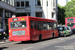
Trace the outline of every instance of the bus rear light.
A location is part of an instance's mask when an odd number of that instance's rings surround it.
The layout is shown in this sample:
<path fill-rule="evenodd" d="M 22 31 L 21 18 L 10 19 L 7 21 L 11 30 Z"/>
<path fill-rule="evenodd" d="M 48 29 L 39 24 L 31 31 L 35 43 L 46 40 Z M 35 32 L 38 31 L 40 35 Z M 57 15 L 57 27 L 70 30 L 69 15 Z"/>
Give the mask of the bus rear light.
<path fill-rule="evenodd" d="M 26 34 L 29 35 L 29 33 Z"/>
<path fill-rule="evenodd" d="M 11 35 L 8 36 L 11 37 Z"/>

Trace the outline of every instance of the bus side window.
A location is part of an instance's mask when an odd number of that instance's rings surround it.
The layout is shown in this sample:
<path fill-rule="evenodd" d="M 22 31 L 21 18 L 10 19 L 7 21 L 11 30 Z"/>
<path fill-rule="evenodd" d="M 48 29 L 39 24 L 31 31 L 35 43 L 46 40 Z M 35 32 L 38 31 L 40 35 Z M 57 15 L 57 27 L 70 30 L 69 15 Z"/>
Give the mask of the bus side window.
<path fill-rule="evenodd" d="M 52 29 L 52 25 L 51 22 L 47 22 L 47 26 L 48 30 L 51 30 Z"/>
<path fill-rule="evenodd" d="M 57 23 L 53 23 L 55 24 L 53 25 L 54 29 L 57 29 Z"/>
<path fill-rule="evenodd" d="M 42 30 L 42 22 L 38 21 L 38 30 Z"/>
<path fill-rule="evenodd" d="M 34 28 L 37 29 L 37 24 L 38 23 L 34 22 Z"/>
<path fill-rule="evenodd" d="M 52 28 L 53 30 L 54 28 L 54 23 L 51 22 L 50 24 Z"/>
<path fill-rule="evenodd" d="M 43 30 L 47 30 L 47 23 L 45 22 L 43 22 Z"/>
<path fill-rule="evenodd" d="M 33 21 L 30 21 L 31 29 L 33 29 Z"/>
<path fill-rule="evenodd" d="M 53 28 L 50 26 L 50 22 L 47 22 L 47 29 L 50 30 Z"/>

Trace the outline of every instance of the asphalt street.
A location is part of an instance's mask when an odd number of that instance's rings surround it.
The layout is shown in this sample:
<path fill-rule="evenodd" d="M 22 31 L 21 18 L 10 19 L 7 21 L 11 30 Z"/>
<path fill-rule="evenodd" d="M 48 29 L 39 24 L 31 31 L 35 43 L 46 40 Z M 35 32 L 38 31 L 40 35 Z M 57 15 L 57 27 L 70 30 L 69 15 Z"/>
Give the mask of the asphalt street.
<path fill-rule="evenodd" d="M 72 36 L 62 37 L 51 39 L 42 40 L 41 42 L 35 41 L 37 42 L 28 41 L 24 43 L 18 42 L 12 42 L 4 44 L 0 44 L 0 50 L 75 50 L 75 35 L 70 35 Z"/>

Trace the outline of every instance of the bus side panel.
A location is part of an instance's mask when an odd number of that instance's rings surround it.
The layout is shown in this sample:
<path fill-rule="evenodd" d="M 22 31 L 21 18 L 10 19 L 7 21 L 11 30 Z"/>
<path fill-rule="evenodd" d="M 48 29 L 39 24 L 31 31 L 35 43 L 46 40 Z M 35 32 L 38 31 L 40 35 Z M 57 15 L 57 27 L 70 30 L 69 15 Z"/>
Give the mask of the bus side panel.
<path fill-rule="evenodd" d="M 51 30 L 44 30 L 41 32 L 43 40 L 44 39 L 53 37 L 52 36 L 53 31 Z"/>
<path fill-rule="evenodd" d="M 31 40 L 30 28 L 30 17 L 27 17 L 27 25 L 28 29 L 29 39 Z"/>
<path fill-rule="evenodd" d="M 67 28 L 67 18 L 65 18 L 65 25 Z"/>
<path fill-rule="evenodd" d="M 54 36 L 57 37 L 58 37 L 58 30 L 56 28 L 54 31 Z"/>

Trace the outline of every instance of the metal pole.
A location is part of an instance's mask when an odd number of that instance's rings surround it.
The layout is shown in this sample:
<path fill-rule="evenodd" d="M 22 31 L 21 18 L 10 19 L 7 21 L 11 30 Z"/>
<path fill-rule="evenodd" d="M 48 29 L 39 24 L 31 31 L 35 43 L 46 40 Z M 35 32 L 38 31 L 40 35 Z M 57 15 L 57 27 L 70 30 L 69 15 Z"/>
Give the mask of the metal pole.
<path fill-rule="evenodd" d="M 3 29 L 5 32 L 5 10 L 3 8 Z"/>

